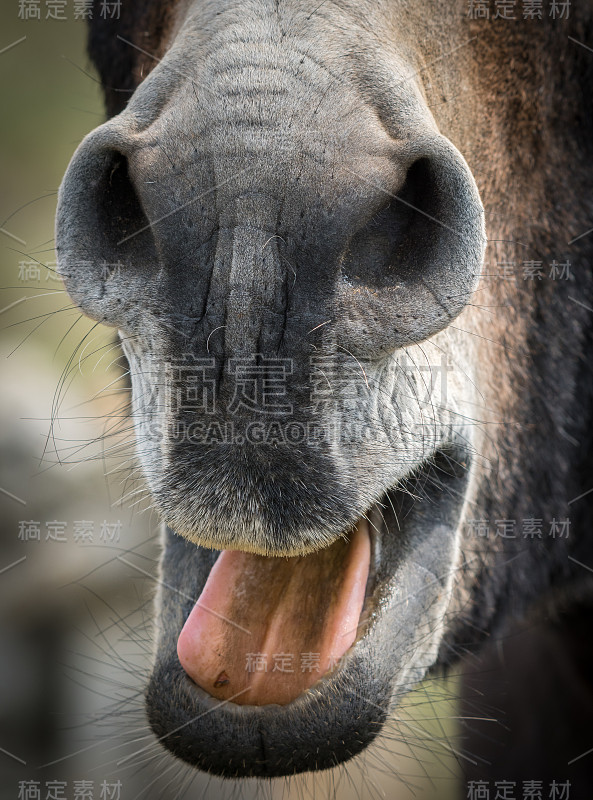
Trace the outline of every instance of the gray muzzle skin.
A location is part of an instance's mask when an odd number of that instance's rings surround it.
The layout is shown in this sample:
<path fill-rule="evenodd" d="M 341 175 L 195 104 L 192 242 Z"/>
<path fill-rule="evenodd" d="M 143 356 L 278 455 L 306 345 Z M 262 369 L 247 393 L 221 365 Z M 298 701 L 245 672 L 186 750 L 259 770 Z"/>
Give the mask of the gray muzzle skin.
<path fill-rule="evenodd" d="M 426 477 L 438 455 L 474 445 L 460 404 L 475 399 L 471 344 L 447 327 L 468 304 L 479 280 L 485 248 L 484 215 L 473 176 L 459 151 L 438 130 L 418 82 L 416 65 L 407 63 L 392 46 L 379 54 L 375 35 L 361 26 L 332 26 L 307 3 L 296 9 L 287 33 L 273 13 L 246 3 L 238 14 L 233 5 L 191 2 L 184 6 L 167 53 L 136 90 L 125 110 L 87 136 L 72 159 L 59 193 L 57 224 L 58 267 L 70 296 L 89 317 L 117 329 L 130 367 L 138 456 L 156 506 L 167 525 L 157 608 L 157 659 L 147 695 L 150 722 L 163 744 L 189 763 L 220 775 L 279 775 L 332 766 L 361 750 L 379 731 L 393 699 L 410 687 L 435 661 L 449 601 L 466 490 L 471 483 L 471 465 L 463 449 L 460 474 L 437 476 L 456 489 L 408 508 L 403 486 Z M 187 678 L 176 656 L 176 640 L 219 550 L 231 548 L 275 557 L 313 553 L 342 537 L 365 514 L 375 521 L 373 572 L 367 591 L 368 624 L 342 666 L 288 706 L 253 707 L 215 702 Z M 301 441 L 249 440 L 248 431 L 263 419 L 258 409 L 236 403 L 237 363 L 285 363 L 284 406 L 263 415 L 266 427 L 350 431 L 337 437 L 307 436 Z M 439 359 L 453 347 L 462 366 L 443 394 L 422 370 L 428 358 Z M 196 364 L 194 407 L 171 402 L 174 370 Z M 198 425 L 233 430 L 233 440 L 215 443 L 181 433 Z M 337 390 L 318 403 L 312 394 L 322 375 L 330 389 L 346 378 L 357 386 L 345 400 Z M 389 509 L 406 509 L 405 524 Z M 433 490 L 422 482 L 423 498 Z"/>

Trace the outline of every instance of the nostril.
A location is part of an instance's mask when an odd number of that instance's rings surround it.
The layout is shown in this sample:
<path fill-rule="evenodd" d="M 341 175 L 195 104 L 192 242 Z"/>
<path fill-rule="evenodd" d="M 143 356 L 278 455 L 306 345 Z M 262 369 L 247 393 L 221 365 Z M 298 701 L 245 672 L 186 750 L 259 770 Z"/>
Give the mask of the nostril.
<path fill-rule="evenodd" d="M 131 246 L 123 247 L 128 242 L 140 231 L 144 232 L 149 221 L 144 211 L 131 179 L 127 157 L 121 153 L 114 151 L 106 162 L 105 172 L 100 176 L 97 188 L 97 198 L 100 217 L 105 223 L 104 231 L 111 243 L 115 243 L 116 247 L 121 250 L 120 256 Z"/>
<path fill-rule="evenodd" d="M 400 191 L 389 196 L 383 206 L 360 231 L 354 235 L 343 258 L 342 271 L 344 278 L 354 284 L 380 286 L 392 283 L 395 278 L 404 278 L 407 272 L 413 271 L 417 262 L 422 258 L 421 245 L 431 233 L 429 228 L 436 225 L 430 218 L 435 216 L 433 182 L 429 159 L 420 159 L 413 164 L 409 170 L 404 184 Z"/>
<path fill-rule="evenodd" d="M 128 158 L 116 140 L 121 136 L 114 136 L 107 123 L 84 140 L 71 161 L 59 191 L 56 228 L 59 271 L 72 298 L 89 316 L 107 324 L 121 326 L 139 286 L 148 279 L 159 259 L 149 220 L 144 210 Z"/>
<path fill-rule="evenodd" d="M 334 330 L 338 342 L 357 355 L 367 358 L 379 358 L 399 348 L 415 344 L 444 329 L 467 305 L 480 277 L 485 245 L 484 214 L 476 185 L 468 166 L 458 150 L 444 137 L 438 135 L 426 139 L 416 147 L 417 156 L 409 168 L 403 185 L 392 193 L 386 188 L 377 198 L 374 214 L 349 240 L 342 262 L 342 273 L 335 296 L 336 324 Z"/>

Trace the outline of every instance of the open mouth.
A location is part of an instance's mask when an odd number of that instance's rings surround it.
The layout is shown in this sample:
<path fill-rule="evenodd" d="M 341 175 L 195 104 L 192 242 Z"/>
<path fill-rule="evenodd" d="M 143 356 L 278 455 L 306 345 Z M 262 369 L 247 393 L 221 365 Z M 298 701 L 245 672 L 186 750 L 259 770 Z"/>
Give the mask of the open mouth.
<path fill-rule="evenodd" d="M 408 535 L 406 522 L 415 498 L 419 496 L 434 507 L 436 486 L 450 498 L 453 481 L 458 482 L 468 465 L 440 452 L 401 487 L 391 490 L 362 517 L 353 528 L 329 547 L 301 557 L 270 557 L 231 550 L 221 551 L 211 570 L 201 593 L 184 625 L 177 643 L 179 661 L 194 683 L 215 699 L 240 705 L 259 706 L 288 704 L 345 665 L 350 655 L 372 625 L 376 610 L 387 590 L 386 582 L 381 577 L 379 557 L 382 547 L 397 545 L 402 555 L 406 548 Z M 392 526 L 386 518 L 388 509 L 400 530 L 391 530 L 391 542 L 386 539 Z"/>
<path fill-rule="evenodd" d="M 346 536 L 324 550 L 300 558 L 262 557 L 238 551 L 212 551 L 166 530 L 161 568 L 163 580 L 157 603 L 159 613 L 157 655 L 146 697 L 149 721 L 160 742 L 182 760 L 205 771 L 227 777 L 273 777 L 333 767 L 362 751 L 380 732 L 395 698 L 411 689 L 437 661 L 459 556 L 459 535 L 471 488 L 471 460 L 466 447 L 450 447 L 434 455 L 401 485 L 388 491 Z"/>
<path fill-rule="evenodd" d="M 361 519 L 352 531 L 329 547 L 306 556 L 287 558 L 262 556 L 236 551 L 223 550 L 211 571 L 205 586 L 180 635 L 177 649 L 181 664 L 197 684 L 214 697 L 247 705 L 285 704 L 292 701 L 324 675 L 334 669 L 358 637 L 364 622 L 365 601 L 371 581 L 373 548 L 367 519 Z"/>

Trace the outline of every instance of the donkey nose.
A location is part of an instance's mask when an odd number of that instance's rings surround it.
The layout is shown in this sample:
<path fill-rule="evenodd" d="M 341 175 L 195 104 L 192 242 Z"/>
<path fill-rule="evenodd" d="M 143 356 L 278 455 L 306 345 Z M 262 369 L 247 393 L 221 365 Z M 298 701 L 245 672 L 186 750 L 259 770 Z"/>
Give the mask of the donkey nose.
<path fill-rule="evenodd" d="M 344 347 L 360 357 L 377 357 L 401 347 L 417 343 L 445 328 L 466 306 L 479 280 L 486 242 L 483 210 L 475 182 L 467 163 L 451 142 L 439 134 L 431 134 L 424 142 L 414 144 L 405 159 L 410 163 L 402 186 L 398 189 L 376 185 L 384 197 L 383 206 L 351 237 L 342 259 L 342 267 L 336 293 L 336 339 Z M 364 182 L 364 176 L 356 175 L 355 180 Z"/>
<path fill-rule="evenodd" d="M 419 342 L 445 328 L 465 308 L 478 282 L 485 245 L 484 216 L 477 188 L 468 166 L 454 145 L 434 129 L 391 147 L 386 166 L 373 170 L 369 154 L 351 159 L 345 151 L 342 161 L 320 185 L 320 172 L 292 180 L 290 155 L 277 163 L 255 156 L 256 166 L 245 161 L 232 188 L 260 203 L 269 183 L 282 197 L 285 233 L 307 273 L 307 281 L 298 281 L 290 288 L 299 307 L 322 307 L 333 317 L 331 329 L 338 344 L 356 356 L 374 358 Z M 215 263 L 214 232 L 223 225 L 209 195 L 213 190 L 207 170 L 201 170 L 198 158 L 190 158 L 190 171 L 163 170 L 162 156 L 144 142 L 140 147 L 129 120 L 123 115 L 93 131 L 75 154 L 60 190 L 57 220 L 59 261 L 69 294 L 90 317 L 123 328 L 130 327 L 162 292 L 166 271 L 177 286 L 193 274 L 192 295 L 209 294 L 210 267 L 196 272 L 196 258 L 204 265 Z M 278 282 L 281 270 L 257 280 L 253 270 L 262 271 L 260 246 L 249 263 L 244 246 L 238 255 L 241 298 L 252 283 L 257 287 Z M 217 293 L 233 278 L 214 270 Z M 233 218 L 232 226 L 253 225 L 259 206 L 248 219 Z M 331 209 L 313 221 L 315 202 Z M 215 187 L 219 205 L 226 189 L 221 181 Z M 251 304 L 264 310 L 269 306 L 258 295 Z M 298 250 L 307 228 L 306 246 Z M 269 290 L 274 303 L 278 291 Z M 229 268 L 225 254 L 223 272 Z M 240 313 L 241 321 L 251 315 Z"/>

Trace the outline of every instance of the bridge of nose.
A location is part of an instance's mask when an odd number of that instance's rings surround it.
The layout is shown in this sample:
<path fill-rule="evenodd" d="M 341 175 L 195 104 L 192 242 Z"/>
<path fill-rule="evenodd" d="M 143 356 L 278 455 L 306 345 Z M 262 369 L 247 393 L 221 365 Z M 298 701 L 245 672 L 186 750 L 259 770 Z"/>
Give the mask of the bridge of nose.
<path fill-rule="evenodd" d="M 327 319 L 339 276 L 341 255 L 351 235 L 386 199 L 379 185 L 396 186 L 406 171 L 400 160 L 393 159 L 395 147 L 371 110 L 357 105 L 357 124 L 350 132 L 337 127 L 341 113 L 347 120 L 346 103 L 337 117 L 335 109 L 305 120 L 293 97 L 290 117 L 282 94 L 255 112 L 254 97 L 263 98 L 263 76 L 269 69 L 252 71 L 250 82 L 258 84 L 257 92 L 246 90 L 230 104 L 217 90 L 211 102 L 197 101 L 189 91 L 182 111 L 165 112 L 140 137 L 134 163 L 135 182 L 148 195 L 144 204 L 150 218 L 164 220 L 152 229 L 171 281 L 179 281 L 179 265 L 194 257 L 191 273 L 196 277 L 195 293 L 202 296 L 204 331 L 222 330 L 209 342 L 209 352 L 226 357 L 257 353 L 274 353 Z M 174 132 L 175 150 L 167 145 L 167 132 Z M 200 255 L 204 241 L 212 242 L 208 254 Z"/>
<path fill-rule="evenodd" d="M 367 103 L 344 69 L 342 49 L 347 49 L 347 41 L 324 41 L 322 57 L 312 32 L 303 41 L 296 35 L 284 35 L 273 15 L 262 9 L 258 16 L 247 5 L 231 26 L 206 20 L 215 32 L 197 51 L 192 29 L 204 30 L 206 12 L 199 3 L 180 34 L 178 43 L 137 91 L 123 116 L 126 124 L 147 115 L 146 107 L 154 104 L 160 107 L 152 113 L 150 122 L 135 139 L 142 153 L 138 177 L 162 187 L 162 195 L 184 202 L 203 195 L 205 202 L 190 205 L 198 215 L 206 204 L 217 217 L 216 226 L 241 225 L 237 202 L 241 202 L 246 226 L 265 227 L 269 236 L 284 230 L 325 248 L 341 245 L 370 197 L 384 201 L 386 197 L 373 183 L 395 186 L 406 168 L 397 163 L 399 147 L 383 125 L 371 101 Z M 306 235 L 311 219 L 327 222 L 321 243 Z M 168 82 L 175 102 L 159 100 L 163 81 Z M 319 21 L 313 20 L 306 25 L 314 32 Z M 405 95 L 414 93 L 410 84 L 401 90 Z M 248 196 L 258 197 L 252 204 L 239 198 Z M 168 207 L 154 208 L 155 214 L 168 212 Z M 167 225 L 174 228 L 177 217 L 172 216 Z"/>
<path fill-rule="evenodd" d="M 296 280 L 297 272 L 287 255 L 280 256 L 278 224 L 280 202 L 275 197 L 258 193 L 236 197 L 220 215 L 218 239 L 213 262 L 209 296 L 206 303 L 205 319 L 208 327 L 213 330 L 220 326 L 221 334 L 212 345 L 215 353 L 219 342 L 224 342 L 225 357 L 230 358 L 259 353 L 275 353 L 279 351 L 285 331 L 289 301 L 289 273 Z"/>

